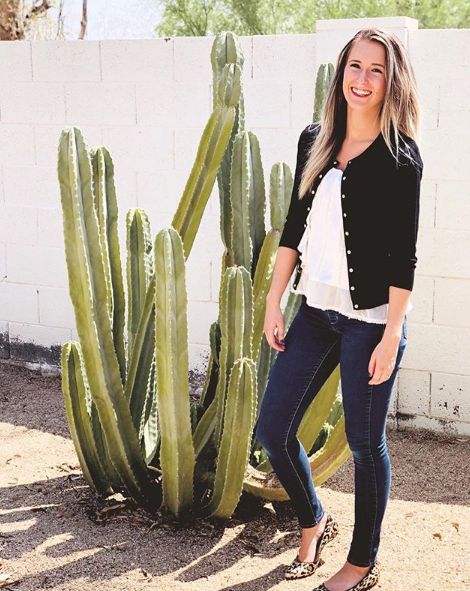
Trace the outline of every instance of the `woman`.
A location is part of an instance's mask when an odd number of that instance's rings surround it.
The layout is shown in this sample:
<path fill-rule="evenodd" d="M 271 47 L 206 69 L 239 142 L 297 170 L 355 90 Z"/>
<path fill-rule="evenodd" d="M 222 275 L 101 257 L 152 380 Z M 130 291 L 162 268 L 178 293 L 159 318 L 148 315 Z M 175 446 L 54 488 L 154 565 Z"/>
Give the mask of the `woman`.
<path fill-rule="evenodd" d="M 416 141 L 419 107 L 414 73 L 399 38 L 375 28 L 359 31 L 342 49 L 324 107 L 320 124 L 309 124 L 300 135 L 292 196 L 278 250 L 271 287 L 266 300 L 264 331 L 269 345 L 278 351 L 261 405 L 256 435 L 294 506 L 302 532 L 299 552 L 285 573 L 286 579 L 312 575 L 324 561 L 320 556 L 325 545 L 337 535 L 338 523 L 324 508 L 315 491 L 307 454 L 296 436 L 301 418 L 328 377 L 339 363 L 346 435 L 355 467 L 355 522 L 349 553 L 342 568 L 313 591 L 358 591 L 372 588 L 378 582 L 379 570 L 377 559 L 381 526 L 390 490 L 391 472 L 385 429 L 392 388 L 407 342 L 407 314 L 412 308 L 410 297 L 414 282 L 420 187 L 423 165 Z M 284 339 L 284 321 L 279 302 L 300 255 L 300 260 L 292 291 L 301 294 L 301 306 Z"/>

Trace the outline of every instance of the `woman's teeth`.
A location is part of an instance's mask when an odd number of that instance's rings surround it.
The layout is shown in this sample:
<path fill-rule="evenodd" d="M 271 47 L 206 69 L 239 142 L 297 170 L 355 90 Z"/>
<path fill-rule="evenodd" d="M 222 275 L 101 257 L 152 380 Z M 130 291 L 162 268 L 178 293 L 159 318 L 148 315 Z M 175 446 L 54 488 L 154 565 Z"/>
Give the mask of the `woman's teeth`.
<path fill-rule="evenodd" d="M 367 96 L 372 93 L 370 92 L 372 91 L 362 91 L 358 90 L 353 87 L 351 87 L 352 89 L 353 95 L 354 93 L 357 97 L 358 96 L 364 97 L 362 96 Z"/>

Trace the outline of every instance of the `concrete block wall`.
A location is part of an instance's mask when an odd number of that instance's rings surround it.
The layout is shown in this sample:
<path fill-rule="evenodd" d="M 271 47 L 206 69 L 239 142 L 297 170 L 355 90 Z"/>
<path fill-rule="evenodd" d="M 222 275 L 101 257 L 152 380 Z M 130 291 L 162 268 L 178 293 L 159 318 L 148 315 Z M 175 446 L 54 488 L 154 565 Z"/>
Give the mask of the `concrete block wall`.
<path fill-rule="evenodd" d="M 77 338 L 73 310 L 69 300 L 62 232 L 62 217 L 56 170 L 57 146 L 61 129 L 73 124 L 81 128 L 89 145 L 106 145 L 114 159 L 120 214 L 121 258 L 125 261 L 125 214 L 130 207 L 142 207 L 150 217 L 153 235 L 169 225 L 192 166 L 199 140 L 211 109 L 212 83 L 210 52 L 214 38 L 164 38 L 140 40 L 1 42 L 0 54 L 0 356 L 10 362 L 51 369 L 59 364 L 61 343 Z M 470 30 L 419 30 L 415 19 L 402 17 L 318 21 L 315 34 L 240 37 L 245 59 L 243 74 L 247 127 L 259 137 L 267 187 L 272 164 L 284 160 L 294 169 L 298 134 L 312 118 L 315 76 L 319 63 L 335 62 L 340 48 L 359 29 L 373 24 L 396 33 L 406 45 L 416 74 L 423 112 L 420 146 L 425 166 L 422 188 L 417 274 L 412 299 L 414 307 L 409 316 L 409 342 L 395 386 L 388 421 L 397 427 L 426 427 L 437 431 L 470 434 L 470 286 L 470 146 L 465 141 L 470 119 L 469 97 Z M 187 267 L 191 375 L 202 377 L 208 355 L 208 329 L 217 316 L 222 246 L 220 238 L 218 193 L 216 185 L 207 206 Z"/>

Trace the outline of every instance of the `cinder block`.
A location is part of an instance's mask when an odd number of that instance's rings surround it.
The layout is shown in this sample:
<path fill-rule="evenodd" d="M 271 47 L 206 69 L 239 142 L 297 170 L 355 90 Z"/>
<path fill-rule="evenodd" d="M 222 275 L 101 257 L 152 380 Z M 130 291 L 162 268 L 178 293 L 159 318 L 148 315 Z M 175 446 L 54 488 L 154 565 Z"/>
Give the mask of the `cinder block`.
<path fill-rule="evenodd" d="M 398 413 L 411 414 L 429 415 L 431 378 L 429 372 L 425 371 L 417 371 L 410 369 L 400 368 L 397 377 L 398 386 L 397 409 Z"/>
<path fill-rule="evenodd" d="M 0 283 L 0 302 L 2 303 L 0 307 L 0 318 L 5 321 L 35 323 L 39 322 L 38 309 L 38 305 L 36 288 L 31 285 L 22 285 L 4 281 Z"/>
<path fill-rule="evenodd" d="M 470 375 L 453 374 L 433 372 L 431 383 L 431 411 L 430 413 L 433 417 L 463 421 L 470 423 Z"/>
<path fill-rule="evenodd" d="M 437 182 L 436 207 L 436 225 L 438 228 L 470 231 L 470 180 L 455 181 L 443 180 Z"/>
<path fill-rule="evenodd" d="M 197 301 L 207 302 L 211 300 L 210 285 L 210 261 L 204 261 L 196 260 L 191 257 L 186 260 L 185 271 L 186 286 L 188 297 L 191 303 Z"/>
<path fill-rule="evenodd" d="M 431 431 L 444 433 L 451 436 L 470 436 L 470 423 L 461 421 L 456 421 L 418 415 L 398 415 L 398 430 L 411 430 L 415 431 L 419 429 L 426 429 Z"/>
<path fill-rule="evenodd" d="M 66 121 L 71 125 L 80 125 L 84 124 L 95 125 L 135 125 L 136 121 L 135 90 L 135 84 L 126 82 L 118 83 L 107 82 L 98 84 L 91 82 L 64 83 L 65 91 L 66 113 Z"/>
<path fill-rule="evenodd" d="M 253 76 L 255 80 L 262 80 L 269 81 L 273 79 L 296 80 L 308 77 L 314 87 L 315 80 L 316 34 L 288 34 L 284 35 L 253 35 Z"/>
<path fill-rule="evenodd" d="M 136 172 L 137 180 L 137 196 L 138 206 L 146 211 L 150 217 L 151 214 L 153 219 L 158 219 L 161 213 L 171 214 L 173 216 L 176 211 L 189 175 L 189 170 L 165 170 L 155 171 L 145 170 Z"/>
<path fill-rule="evenodd" d="M 71 126 L 63 124 L 64 125 L 36 125 L 34 129 L 35 137 L 36 164 L 40 166 L 47 166 L 56 170 L 58 158 L 58 148 L 62 130 L 68 130 Z M 101 127 L 95 126 L 90 126 L 78 125 L 79 128 L 89 149 L 102 145 Z"/>
<path fill-rule="evenodd" d="M 4 166 L 21 163 L 24 166 L 32 166 L 35 164 L 34 141 L 34 130 L 33 126 L 22 124 L 10 124 L 2 123 L 0 126 L 0 160 Z"/>
<path fill-rule="evenodd" d="M 459 231 L 437 228 L 433 229 L 429 228 L 421 228 L 418 237 L 417 251 L 419 270 L 420 273 L 434 276 L 438 275 L 446 277 L 463 278 L 470 278 L 470 259 L 467 255 L 470 249 L 470 231 Z"/>
<path fill-rule="evenodd" d="M 468 129 L 470 126 L 470 111 L 468 103 L 464 98 L 470 94 L 470 84 L 467 80 L 467 89 L 465 90 L 461 88 L 453 96 L 453 103 L 449 96 L 448 103 L 450 104 L 443 106 L 440 102 L 439 117 L 439 129 L 451 133 L 460 131 L 462 129 Z M 460 102 L 457 102 L 456 97 L 460 97 Z M 441 86 L 440 93 L 444 92 Z M 468 65 L 465 69 L 468 70 Z"/>
<path fill-rule="evenodd" d="M 219 306 L 213 302 L 205 302 L 191 301 L 188 305 L 188 339 L 191 344 L 208 345 L 209 343 L 209 334 L 210 326 L 218 317 Z"/>
<path fill-rule="evenodd" d="M 294 130 L 291 128 L 268 128 L 255 126 L 251 130 L 257 137 L 260 145 L 261 159 L 263 167 L 266 198 L 266 208 L 269 203 L 270 177 L 272 167 L 278 162 L 284 162 L 289 165 L 293 177 L 294 175 L 296 162 L 298 137 L 302 129 Z"/>
<path fill-rule="evenodd" d="M 42 40 L 32 42 L 33 77 L 35 81 L 46 82 L 65 82 L 72 81 L 77 82 L 92 81 L 99 82 L 101 78 L 99 48 L 99 42 L 88 40 L 66 40 L 68 41 Z"/>
<path fill-rule="evenodd" d="M 0 321 L 0 359 L 9 359 L 10 357 L 9 329 L 9 323 L 6 321 Z"/>
<path fill-rule="evenodd" d="M 151 83 L 136 83 L 136 96 L 137 124 L 142 125 L 153 125 L 168 128 L 185 129 L 189 127 L 203 128 L 206 124 L 212 110 L 211 91 L 209 84 L 194 77 L 184 82 L 179 82 L 170 80 Z"/>
<path fill-rule="evenodd" d="M 9 165 L 3 167 L 3 173 L 5 204 L 15 206 L 60 208 L 60 198 L 59 187 L 56 168 L 39 166 L 15 166 Z"/>
<path fill-rule="evenodd" d="M 28 360 L 28 349 L 34 348 L 35 357 L 40 356 L 42 361 L 60 361 L 60 347 L 72 338 L 70 329 L 21 323 L 10 322 L 9 328 L 10 334 L 11 358 Z M 46 351 L 50 348 L 54 348 L 56 351 Z"/>
<path fill-rule="evenodd" d="M 419 224 L 420 228 L 423 227 L 433 228 L 435 226 L 436 208 L 436 182 L 433 180 L 428 180 L 423 176 L 421 183 L 420 202 Z"/>
<path fill-rule="evenodd" d="M 470 310 L 468 304 L 470 300 L 470 280 L 466 279 L 456 279 L 439 277 L 435 279 L 435 287 L 434 322 L 437 324 L 443 324 L 461 327 L 470 327 Z"/>
<path fill-rule="evenodd" d="M 0 243 L 0 283 L 6 280 L 7 276 L 6 263 L 6 244 L 4 243 Z"/>
<path fill-rule="evenodd" d="M 174 38 L 156 38 L 154 39 L 138 39 L 100 40 L 101 56 L 102 80 L 108 82 L 133 82 L 164 81 L 173 79 L 173 60 Z"/>
<path fill-rule="evenodd" d="M 222 260 L 216 259 L 210 262 L 211 270 L 211 300 L 218 304 L 219 302 L 219 298 L 221 282 L 222 264 Z"/>
<path fill-rule="evenodd" d="M 31 42 L 28 40 L 21 40 L 9 41 L 3 40 L 0 46 L 0 81 L 3 83 L 30 81 L 32 80 L 31 55 Z"/>
<path fill-rule="evenodd" d="M 410 323 L 408 330 L 408 344 L 406 348 L 402 364 L 406 368 L 426 371 L 445 372 L 465 375 L 470 374 L 470 357 L 467 353 L 470 349 L 470 336 L 467 326 L 424 325 Z"/>
<path fill-rule="evenodd" d="M 39 322 L 41 325 L 58 327 L 70 329 L 75 328 L 75 319 L 74 310 L 71 301 L 68 288 L 54 288 L 42 286 L 38 287 L 39 309 Z"/>
<path fill-rule="evenodd" d="M 12 245 L 21 244 L 32 245 L 36 244 L 38 239 L 37 224 L 37 211 L 35 208 L 9 205 L 2 205 L 0 201 L 0 235 L 4 241 Z"/>
<path fill-rule="evenodd" d="M 114 164 L 116 168 L 132 169 L 137 171 L 146 170 L 156 171 L 161 170 L 167 171 L 173 169 L 173 130 L 159 127 L 147 126 L 124 127 L 118 126 L 107 127 L 103 129 L 103 142 L 112 155 Z"/>
<path fill-rule="evenodd" d="M 212 82 L 211 51 L 214 39 L 214 36 L 192 37 L 185 37 L 179 36 L 174 38 L 174 79 L 178 82 L 186 84 L 192 80 L 198 80 L 199 85 L 206 85 Z"/>
<path fill-rule="evenodd" d="M 40 208 L 36 210 L 37 212 L 37 228 L 38 238 L 37 242 L 40 246 L 53 247 L 64 249 L 63 220 L 63 216 L 62 209 L 52 209 Z"/>
<path fill-rule="evenodd" d="M 221 259 L 224 249 L 220 234 L 219 221 L 205 212 L 200 223 L 191 251 L 191 259 L 194 260 L 208 262 L 213 260 L 218 261 Z"/>
<path fill-rule="evenodd" d="M 21 283 L 33 285 L 44 285 L 54 287 L 67 287 L 68 281 L 65 259 L 65 253 L 63 248 L 57 248 L 41 246 L 30 246 L 19 244 L 8 247 L 7 256 L 8 280 L 15 283 Z"/>
<path fill-rule="evenodd" d="M 121 166 L 114 166 L 114 176 L 116 195 L 118 206 L 118 224 L 125 226 L 126 214 L 129 209 L 137 207 L 137 195 L 136 172 L 134 169 Z"/>
<path fill-rule="evenodd" d="M 413 306 L 413 307 L 408 316 L 408 321 L 410 322 L 425 323 L 433 323 L 434 292 L 434 279 L 417 273 L 415 276 L 415 280 L 410 300 Z"/>
<path fill-rule="evenodd" d="M 36 123 L 39 121 L 45 124 L 54 123 L 65 123 L 65 104 L 63 83 L 41 83 L 41 82 L 29 83 L 13 82 L 2 86 L 1 109 L 2 122 L 9 123 Z"/>
<path fill-rule="evenodd" d="M 204 129 L 203 127 L 186 127 L 183 129 L 175 129 L 175 168 L 185 171 L 186 180 L 188 178 L 196 158 L 197 152 L 202 136 Z"/>
<path fill-rule="evenodd" d="M 255 126 L 259 127 L 278 128 L 290 128 L 290 84 L 284 81 L 271 80 L 268 82 L 254 79 L 245 81 L 244 89 L 245 93 L 246 123 L 246 127 L 250 129 Z"/>
<path fill-rule="evenodd" d="M 466 135 L 464 127 L 454 130 L 447 130 L 437 127 L 427 129 L 420 146 L 424 165 L 423 175 L 426 179 L 443 180 L 468 180 L 468 175 L 467 168 L 461 164 L 464 162 L 468 162 L 470 158 L 470 145 L 465 141 Z M 434 146 L 445 146 L 445 149 L 436 150 Z"/>
<path fill-rule="evenodd" d="M 291 104 L 290 105 L 290 122 L 298 141 L 299 134 L 308 124 L 313 122 L 315 94 L 315 81 L 316 73 L 312 71 L 312 74 L 292 80 L 290 83 Z"/>
<path fill-rule="evenodd" d="M 210 353 L 209 345 L 204 345 L 189 343 L 188 352 L 190 370 L 189 375 L 190 384 L 194 385 L 196 383 L 203 384 L 203 380 L 206 374 L 209 361 Z"/>

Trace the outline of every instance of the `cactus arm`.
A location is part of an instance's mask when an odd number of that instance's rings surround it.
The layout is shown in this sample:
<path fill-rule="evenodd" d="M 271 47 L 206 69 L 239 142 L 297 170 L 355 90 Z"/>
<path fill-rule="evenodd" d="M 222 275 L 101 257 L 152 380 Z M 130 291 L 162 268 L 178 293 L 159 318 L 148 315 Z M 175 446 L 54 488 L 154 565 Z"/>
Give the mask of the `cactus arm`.
<path fill-rule="evenodd" d="M 216 397 L 218 402 L 217 413 L 217 420 L 214 437 L 217 445 L 220 441 L 223 425 L 224 409 L 228 376 L 236 359 L 244 357 L 252 358 L 253 312 L 253 293 L 250 275 L 246 267 L 227 267 L 222 279 L 219 299 L 220 305 L 220 316 L 219 321 L 221 332 L 221 345 L 219 379 Z"/>
<path fill-rule="evenodd" d="M 298 429 L 297 435 L 305 449 L 310 450 L 315 442 L 317 436 L 322 427 L 327 421 L 338 391 L 338 387 L 340 379 L 340 370 L 338 364 L 320 389 L 304 415 Z"/>
<path fill-rule="evenodd" d="M 95 488 L 98 493 L 102 495 L 113 494 L 106 476 L 106 469 L 102 466 L 95 447 L 93 433 L 89 414 L 86 405 L 86 394 L 80 364 L 78 348 L 78 343 L 69 342 L 64 344 L 61 351 L 62 381 L 62 390 L 64 395 L 66 415 L 69 428 L 82 471 L 85 479 L 91 487 Z"/>
<path fill-rule="evenodd" d="M 263 166 L 259 142 L 257 136 L 252 132 L 248 131 L 249 143 L 250 165 L 250 175 L 249 214 L 249 218 L 250 224 L 249 228 L 252 246 L 251 274 L 253 278 L 257 266 L 259 254 L 266 235 L 265 218 L 266 207 L 265 202 L 265 186 Z"/>
<path fill-rule="evenodd" d="M 105 169 L 105 191 L 107 211 L 107 230 L 110 272 L 113 295 L 113 334 L 116 352 L 121 372 L 122 382 L 125 383 L 126 377 L 125 325 L 125 299 L 123 278 L 123 274 L 121 265 L 120 246 L 118 232 L 118 209 L 114 179 L 114 166 L 109 152 L 105 147 L 101 147 Z"/>
<path fill-rule="evenodd" d="M 129 363 L 128 376 L 125 388 L 125 395 L 130 405 L 131 413 L 135 427 L 139 431 L 146 397 L 148 380 L 154 355 L 155 341 L 155 276 L 151 277 L 145 296 L 146 297 L 142 311 L 138 328 L 136 332 Z"/>
<path fill-rule="evenodd" d="M 316 486 L 323 484 L 348 458 L 351 454 L 347 441 L 344 428 L 344 415 L 342 415 L 331 431 L 323 447 L 309 458 L 313 481 Z M 290 499 L 284 488 L 279 481 L 276 475 L 272 472 L 268 474 L 260 471 L 248 464 L 245 476 L 243 488 L 252 494 L 268 500 L 284 501 Z"/>
<path fill-rule="evenodd" d="M 266 297 L 270 287 L 280 238 L 280 231 L 271 229 L 266 235 L 260 251 L 256 268 L 253 287 L 254 299 L 254 320 L 253 343 L 253 359 L 257 360 L 261 344 L 261 340 L 264 336 L 264 321 L 266 309 Z"/>
<path fill-rule="evenodd" d="M 153 260 L 151 231 L 149 219 L 145 211 L 136 207 L 128 211 L 126 218 L 127 264 L 126 272 L 129 304 L 128 309 L 128 357 L 131 357 L 135 339 L 137 338 L 142 311 L 148 298 L 149 284 L 153 276 Z"/>
<path fill-rule="evenodd" d="M 156 386 L 158 401 L 158 413 L 161 440 L 160 461 L 163 477 L 163 487 L 164 503 L 176 517 L 193 504 L 193 484 L 195 457 L 191 429 L 188 372 L 189 367 L 188 356 L 187 300 L 186 290 L 183 245 L 180 235 L 172 228 L 160 230 L 155 239 L 155 274 L 158 287 L 155 291 L 156 329 L 158 341 L 155 345 L 156 377 Z"/>
<path fill-rule="evenodd" d="M 240 78 L 241 72 L 239 66 L 231 64 L 225 67 L 217 88 L 219 100 L 206 125 L 198 148 L 195 161 L 171 224 L 173 228 L 177 230 L 183 240 L 185 259 L 189 254 L 193 243 L 212 189 L 233 128 L 235 113 L 235 107 L 240 97 Z"/>
<path fill-rule="evenodd" d="M 232 515 L 238 503 L 243 487 L 243 482 L 249 454 L 251 436 L 255 412 L 254 408 L 256 397 L 256 364 L 250 359 L 244 358 L 235 361 L 230 374 L 225 412 L 223 432 L 219 449 L 213 495 L 207 509 L 209 515 L 226 518 Z"/>

